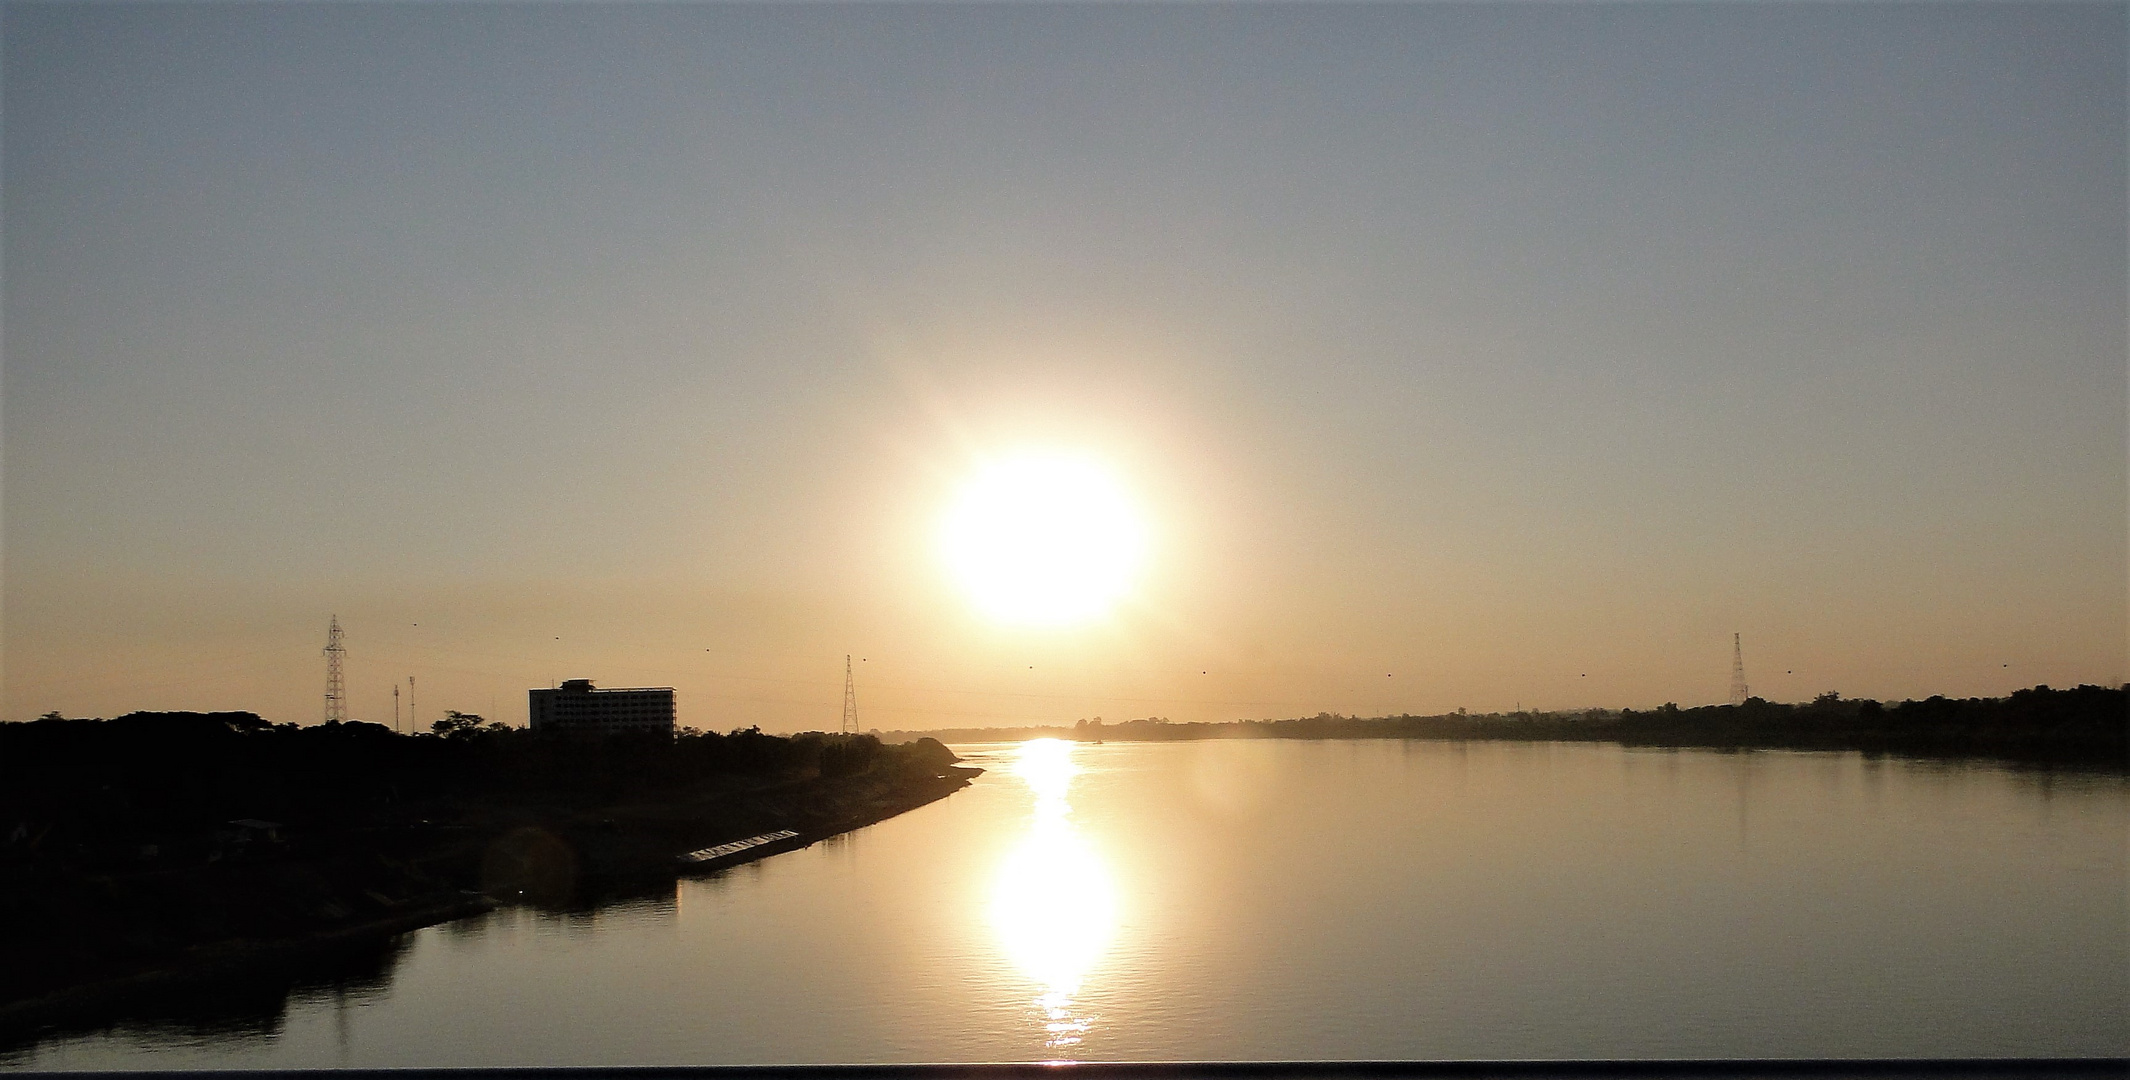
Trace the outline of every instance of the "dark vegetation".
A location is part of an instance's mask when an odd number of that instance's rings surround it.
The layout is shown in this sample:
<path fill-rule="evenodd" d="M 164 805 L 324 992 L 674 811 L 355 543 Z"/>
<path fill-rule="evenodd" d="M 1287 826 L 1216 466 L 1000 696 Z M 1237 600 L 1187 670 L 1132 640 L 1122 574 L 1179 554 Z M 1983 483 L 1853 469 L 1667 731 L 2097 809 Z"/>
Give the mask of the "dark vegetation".
<path fill-rule="evenodd" d="M 1779 704 L 1752 697 L 1745 704 L 1684 708 L 1669 704 L 1650 710 L 1601 710 L 1360 718 L 1326 713 L 1307 718 L 1176 724 L 1154 717 L 1114 723 L 1086 719 L 1071 728 L 969 729 L 929 733 L 953 741 L 1019 739 L 1042 735 L 1089 740 L 1157 741 L 1220 738 L 1346 739 L 1377 738 L 1614 742 L 1622 745 L 1735 749 L 1845 750 L 1933 758 L 1984 758 L 2025 765 L 2130 772 L 2130 688 L 2089 686 L 2058 690 L 2040 686 L 1999 698 L 1909 700 L 1891 704 L 1825 694 L 1806 704 Z"/>
<path fill-rule="evenodd" d="M 454 713 L 425 736 L 401 736 L 378 724 L 271 725 L 252 713 L 137 713 L 111 720 L 46 719 L 0 725 L 0 956 L 0 1039 L 100 1004 L 127 987 L 152 987 L 218 969 L 314 966 L 319 954 L 374 951 L 394 933 L 513 901 L 567 909 L 673 882 L 678 853 L 785 828 L 811 840 L 884 818 L 958 790 L 971 774 L 937 741 L 888 747 L 872 736 L 729 734 L 573 736 L 528 732 Z"/>

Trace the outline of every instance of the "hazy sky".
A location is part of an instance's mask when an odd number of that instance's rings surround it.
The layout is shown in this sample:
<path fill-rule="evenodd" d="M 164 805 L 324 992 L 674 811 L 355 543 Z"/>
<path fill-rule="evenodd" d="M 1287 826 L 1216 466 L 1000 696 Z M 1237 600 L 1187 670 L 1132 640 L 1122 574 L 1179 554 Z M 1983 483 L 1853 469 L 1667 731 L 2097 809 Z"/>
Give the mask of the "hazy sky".
<path fill-rule="evenodd" d="M 565 678 L 677 686 L 682 724 L 791 730 L 838 723 L 843 654 L 856 654 L 863 725 L 900 728 L 1161 715 L 1181 719 L 1705 703 L 1725 695 L 1735 630 L 1756 692 L 1769 697 L 1973 695 L 2126 676 L 2125 6 L 2118 4 L 1219 5 L 7 4 L 0 9 L 5 718 L 234 707 L 307 723 L 320 717 L 327 616 L 346 627 L 353 715 L 390 721 L 392 686 L 414 674 L 424 720 L 450 707 L 523 722 L 526 688 Z M 1148 510 L 1154 553 L 1143 587 L 1106 623 L 1044 632 L 993 626 L 945 583 L 933 528 L 977 460 L 1023 447 L 1060 447 L 1109 462 Z"/>

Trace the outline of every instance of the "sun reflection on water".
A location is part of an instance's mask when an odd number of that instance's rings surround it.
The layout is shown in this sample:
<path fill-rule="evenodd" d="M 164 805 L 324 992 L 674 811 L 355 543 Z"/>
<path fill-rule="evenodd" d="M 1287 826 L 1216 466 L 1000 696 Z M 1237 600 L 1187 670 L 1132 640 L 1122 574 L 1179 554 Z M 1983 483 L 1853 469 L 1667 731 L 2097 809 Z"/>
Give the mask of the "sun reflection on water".
<path fill-rule="evenodd" d="M 1116 924 L 1116 890 L 1109 868 L 1095 848 L 1072 825 L 1067 796 L 1073 776 L 1079 771 L 1073 760 L 1074 744 L 1052 738 L 1023 743 L 1012 770 L 1036 796 L 1030 831 L 1003 861 L 992 892 L 991 920 L 1006 956 L 1039 987 L 1034 1004 L 1043 1024 L 1046 1048 L 1061 1050 L 1079 1044 L 1096 1019 L 1073 1007 L 1083 980 L 1110 943 Z"/>

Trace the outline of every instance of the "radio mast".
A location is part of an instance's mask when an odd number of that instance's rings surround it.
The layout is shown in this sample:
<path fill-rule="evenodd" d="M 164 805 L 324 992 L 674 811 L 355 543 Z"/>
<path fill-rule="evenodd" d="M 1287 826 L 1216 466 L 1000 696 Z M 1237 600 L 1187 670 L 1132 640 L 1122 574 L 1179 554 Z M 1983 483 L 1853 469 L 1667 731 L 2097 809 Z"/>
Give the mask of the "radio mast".
<path fill-rule="evenodd" d="M 846 654 L 846 677 L 844 690 L 841 732 L 846 734 L 857 733 L 857 708 L 855 698 L 854 682 L 850 656 Z"/>
<path fill-rule="evenodd" d="M 1742 661 L 1742 650 L 1739 634 L 1734 633 L 1734 654 L 1730 686 L 1730 705 L 1743 705 L 1749 697 L 1749 693 Z"/>
<path fill-rule="evenodd" d="M 340 723 L 346 719 L 345 711 L 343 665 L 345 650 L 342 644 L 342 630 L 337 624 L 337 614 L 330 619 L 328 642 L 323 651 L 327 662 L 327 679 L 324 708 L 324 719 L 326 723 Z"/>

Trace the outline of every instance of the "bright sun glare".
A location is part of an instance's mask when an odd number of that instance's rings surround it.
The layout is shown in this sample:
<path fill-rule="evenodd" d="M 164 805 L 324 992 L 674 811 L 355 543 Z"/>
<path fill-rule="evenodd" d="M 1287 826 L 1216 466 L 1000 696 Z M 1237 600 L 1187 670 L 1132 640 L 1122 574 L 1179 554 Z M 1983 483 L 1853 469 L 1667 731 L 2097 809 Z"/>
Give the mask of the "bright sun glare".
<path fill-rule="evenodd" d="M 1147 555 L 1148 534 L 1141 516 L 1115 475 L 1091 459 L 1059 453 L 1029 453 L 992 461 L 967 482 L 946 517 L 941 532 L 942 553 L 949 571 L 979 609 L 995 620 L 1018 625 L 1059 626 L 1086 621 L 1108 612 L 1134 585 Z"/>
<path fill-rule="evenodd" d="M 1035 798 L 1030 830 L 1002 863 L 992 892 L 991 919 L 1007 957 L 1040 988 L 1036 1002 L 1043 1015 L 1047 1045 L 1055 1049 L 1078 1044 L 1092 1023 L 1073 1006 L 1082 981 L 1108 948 L 1117 926 L 1117 889 L 1102 854 L 1073 827 L 1067 798 L 1072 779 L 1078 772 L 1071 743 L 1046 738 L 1022 744 L 1013 769 Z"/>

